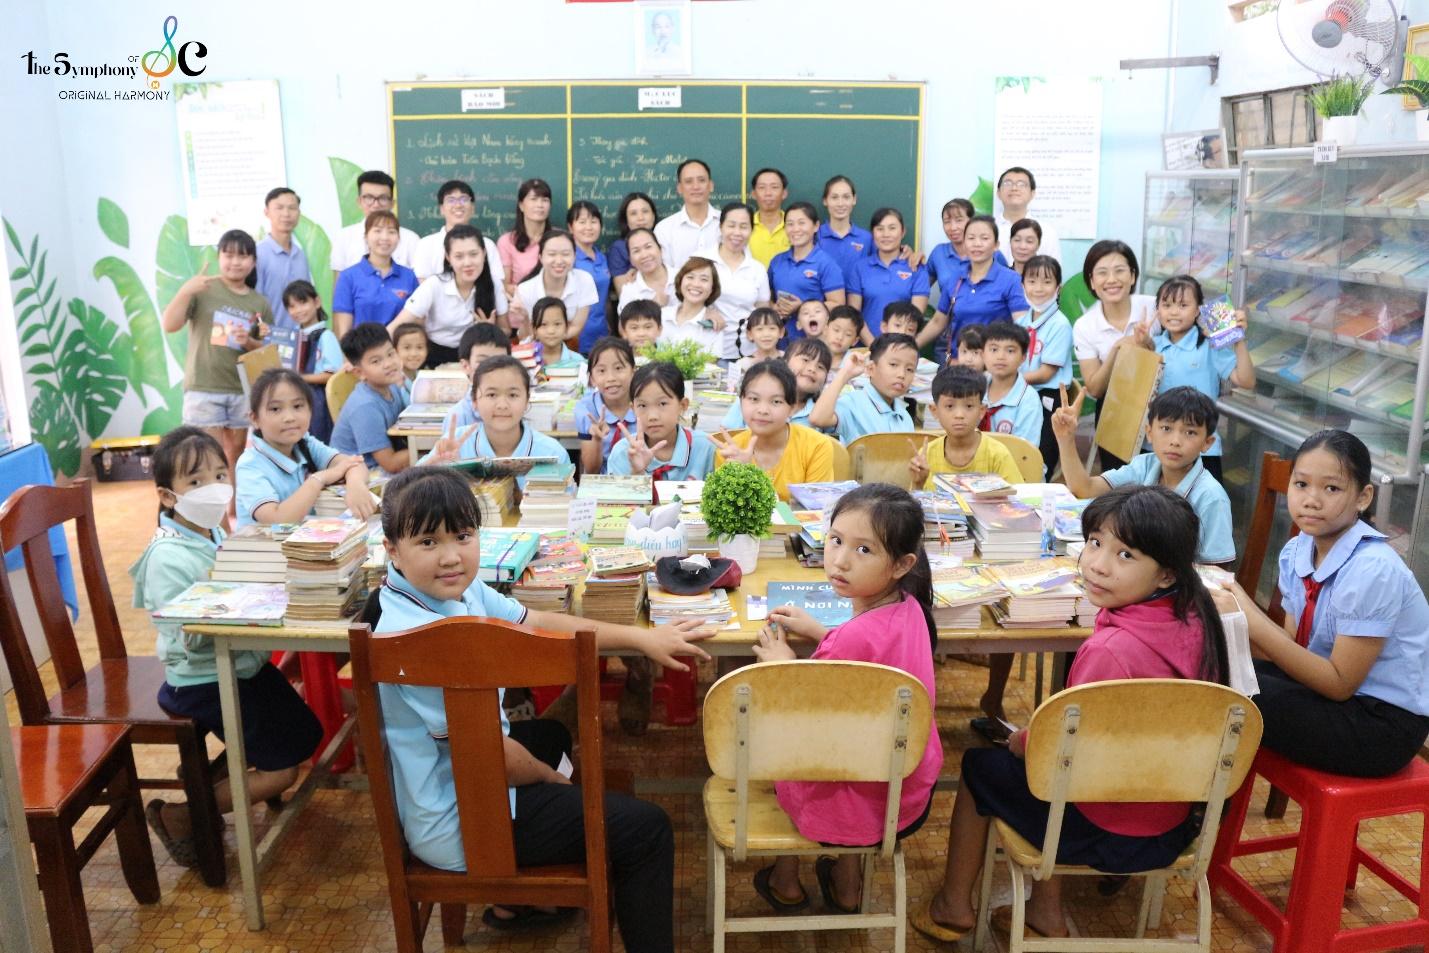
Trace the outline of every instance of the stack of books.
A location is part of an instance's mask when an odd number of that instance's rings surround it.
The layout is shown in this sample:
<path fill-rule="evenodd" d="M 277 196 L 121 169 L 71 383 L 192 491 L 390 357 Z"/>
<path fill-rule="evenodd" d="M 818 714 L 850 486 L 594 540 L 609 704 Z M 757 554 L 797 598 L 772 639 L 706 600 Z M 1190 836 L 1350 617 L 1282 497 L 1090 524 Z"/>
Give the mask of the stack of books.
<path fill-rule="evenodd" d="M 284 624 L 287 596 L 283 584 L 245 583 L 202 581 L 193 584 L 173 600 L 151 613 L 152 618 L 158 623 L 244 625 L 277 626 Z"/>
<path fill-rule="evenodd" d="M 632 514 L 643 507 L 631 504 L 597 504 L 590 540 L 593 545 L 618 546 L 625 542 L 627 528 L 630 523 Z"/>
<path fill-rule="evenodd" d="M 287 560 L 288 605 L 285 625 L 344 624 L 355 613 L 367 578 L 363 567 L 369 556 L 367 522 L 358 519 L 333 517 L 312 517 L 302 523 L 282 544 L 282 551 Z"/>
<path fill-rule="evenodd" d="M 601 504 L 620 504 L 642 506 L 650 504 L 653 498 L 653 486 L 651 478 L 648 474 L 625 475 L 593 474 L 583 476 L 576 496 L 581 499 L 594 499 Z"/>
<path fill-rule="evenodd" d="M 515 479 L 509 476 L 472 480 L 472 489 L 477 500 L 482 523 L 490 525 L 500 525 L 506 513 L 513 511 L 516 485 Z"/>
<path fill-rule="evenodd" d="M 398 416 L 398 425 L 416 428 L 440 427 L 452 406 L 461 400 L 469 399 L 472 388 L 470 380 L 462 370 L 427 369 L 419 371 L 411 387 L 410 403 Z"/>
<path fill-rule="evenodd" d="M 1081 518 L 1083 512 L 1091 500 L 1064 499 L 1055 504 L 1053 517 L 1052 540 L 1054 552 L 1060 555 L 1067 553 L 1067 546 L 1084 542 Z"/>
<path fill-rule="evenodd" d="M 511 589 L 511 596 L 529 609 L 537 611 L 570 612 L 572 605 L 573 588 L 586 578 L 587 566 L 580 544 L 568 530 L 554 530 L 542 533 L 535 558 Z"/>
<path fill-rule="evenodd" d="M 790 546 L 796 559 L 804 566 L 812 568 L 823 567 L 824 548 L 826 535 L 824 512 L 820 510 L 794 510 L 794 515 L 801 525 L 800 533 L 790 537 Z"/>
<path fill-rule="evenodd" d="M 668 592 L 659 587 L 654 573 L 648 573 L 646 579 L 649 602 L 649 613 L 651 625 L 660 625 L 692 620 L 701 621 L 714 628 L 723 628 L 734 618 L 734 611 L 726 589 L 713 589 L 699 595 L 681 595 Z"/>
<path fill-rule="evenodd" d="M 1001 583 L 1007 592 L 1007 598 L 993 607 L 994 616 L 1002 626 L 1010 628 L 1038 628 L 1064 626 L 1077 612 L 1077 602 L 1085 596 L 1076 581 L 1078 574 L 1075 563 L 1062 557 L 1048 559 L 1034 559 L 1016 563 L 989 567 L 988 572 Z"/>
<path fill-rule="evenodd" d="M 1007 592 L 995 576 L 985 567 L 945 565 L 933 567 L 933 587 L 934 595 L 933 616 L 939 628 L 974 629 L 981 627 L 982 606 L 995 604 L 1007 596 Z"/>
<path fill-rule="evenodd" d="M 581 614 L 585 618 L 625 625 L 635 624 L 646 595 L 646 573 L 654 566 L 643 551 L 637 547 L 593 547 L 588 554 L 591 568 L 582 597 Z"/>
<path fill-rule="evenodd" d="M 724 426 L 723 422 L 730 409 L 738 400 L 737 395 L 732 392 L 721 390 L 702 390 L 695 393 L 691 408 L 696 418 L 696 427 L 699 431 L 707 433 L 718 433 Z"/>
<path fill-rule="evenodd" d="M 1043 525 L 1038 511 L 1026 503 L 1013 499 L 996 500 L 974 500 L 968 501 L 970 527 L 979 555 L 985 562 L 1035 559 L 1042 553 Z"/>
<path fill-rule="evenodd" d="M 314 507 L 314 516 L 341 516 L 348 513 L 349 509 L 347 500 L 348 490 L 345 484 L 338 484 L 325 487 L 319 495 Z M 372 488 L 369 482 L 369 494 Z"/>
<path fill-rule="evenodd" d="M 939 473 L 934 475 L 935 485 L 938 490 L 959 494 L 965 501 L 978 500 L 999 499 L 1011 496 L 1015 493 L 1013 485 L 997 474 L 967 472 L 965 473 Z"/>
<path fill-rule="evenodd" d="M 662 504 L 678 501 L 685 504 L 693 503 L 697 504 L 702 500 L 703 480 L 684 480 L 682 481 L 654 481 L 653 486 L 656 502 Z"/>
<path fill-rule="evenodd" d="M 974 552 L 974 545 L 969 530 L 967 513 L 957 495 L 943 490 L 924 491 L 916 490 L 911 494 L 918 500 L 924 511 L 924 538 L 930 550 L 963 558 L 971 557 Z"/>
<path fill-rule="evenodd" d="M 479 534 L 480 556 L 478 578 L 485 582 L 498 584 L 511 583 L 519 579 L 535 556 L 539 545 L 540 534 L 529 529 L 507 529 L 496 527 L 481 527 Z"/>
<path fill-rule="evenodd" d="M 759 538 L 758 558 L 769 558 L 778 559 L 789 555 L 789 538 L 788 534 L 771 532 L 768 536 Z"/>
<path fill-rule="evenodd" d="M 282 542 L 297 528 L 297 524 L 252 524 L 226 537 L 219 547 L 210 577 L 214 581 L 241 583 L 283 583 L 286 579 L 286 560 L 282 552 Z"/>
<path fill-rule="evenodd" d="M 569 507 L 573 498 L 575 467 L 567 461 L 562 463 L 537 465 L 528 472 L 526 487 L 523 492 L 520 507 L 520 526 L 557 527 L 567 525 Z"/>

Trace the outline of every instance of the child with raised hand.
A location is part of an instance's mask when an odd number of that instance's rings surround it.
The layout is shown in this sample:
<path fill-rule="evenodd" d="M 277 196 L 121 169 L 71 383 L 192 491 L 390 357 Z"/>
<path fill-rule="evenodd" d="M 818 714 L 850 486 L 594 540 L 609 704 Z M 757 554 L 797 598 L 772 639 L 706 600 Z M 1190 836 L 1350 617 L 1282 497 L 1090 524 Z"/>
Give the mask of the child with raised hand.
<path fill-rule="evenodd" d="M 808 418 L 813 406 L 829 378 L 831 359 L 828 347 L 819 338 L 801 338 L 790 345 L 783 357 L 783 362 L 794 376 L 796 388 L 789 422 L 809 426 Z M 736 401 L 727 412 L 721 424 L 728 430 L 746 427 L 741 401 Z M 742 390 L 742 375 L 735 391 Z"/>
<path fill-rule="evenodd" d="M 760 661 L 795 659 L 791 636 L 817 642 L 812 658 L 876 663 L 895 667 L 921 680 L 934 704 L 937 700 L 933 663 L 936 629 L 931 610 L 933 597 L 931 572 L 924 547 L 922 507 L 905 491 L 883 482 L 854 489 L 835 504 L 829 522 L 823 566 L 837 596 L 852 599 L 854 616 L 847 622 L 828 630 L 801 608 L 789 605 L 773 609 L 753 651 Z M 776 781 L 777 800 L 804 837 L 827 844 L 854 846 L 876 845 L 882 837 L 887 790 L 884 784 Z M 903 782 L 896 826 L 900 840 L 916 832 L 926 820 L 944 756 L 937 728 L 933 725 L 920 763 Z M 823 900 L 830 913 L 857 913 L 863 889 L 860 854 L 819 857 L 814 867 Z M 755 875 L 755 889 L 777 912 L 793 912 L 809 905 L 800 881 L 798 856 L 782 856 Z"/>
<path fill-rule="evenodd" d="M 555 439 L 528 426 L 523 419 L 529 400 L 531 378 L 519 360 L 510 356 L 497 356 L 483 361 L 473 376 L 473 396 L 481 421 L 460 432 L 450 428 L 422 463 L 439 464 L 465 459 L 501 457 L 554 457 L 559 461 L 567 459 L 567 453 Z M 515 477 L 518 488 L 525 490 L 527 473 Z"/>
<path fill-rule="evenodd" d="M 683 376 L 672 362 L 657 361 L 645 365 L 635 372 L 630 387 L 631 403 L 638 422 L 638 431 L 632 432 L 620 421 L 615 426 L 620 438 L 610 453 L 607 472 L 621 475 L 647 473 L 655 480 L 702 480 L 713 470 L 715 463 L 715 446 L 707 434 L 680 425 L 681 417 L 688 408 Z"/>
<path fill-rule="evenodd" d="M 384 494 L 383 529 L 390 565 L 384 585 L 369 598 L 369 617 L 379 633 L 405 630 L 450 617 L 486 617 L 565 633 L 594 627 L 601 649 L 641 653 L 665 667 L 684 670 L 677 656 L 707 657 L 695 642 L 707 636 L 695 621 L 650 628 L 618 625 L 549 612 L 531 611 L 478 580 L 480 515 L 468 479 L 444 467 L 419 467 L 392 480 Z M 418 860 L 441 870 L 463 870 L 465 861 L 442 689 L 384 684 L 379 694 L 401 823 L 407 845 Z M 515 859 L 523 867 L 575 862 L 583 858 L 582 792 L 555 769 L 571 747 L 571 737 L 559 723 L 545 718 L 510 724 L 497 705 L 505 740 L 503 772 L 509 789 Z M 615 917 L 625 948 L 633 953 L 673 953 L 674 840 L 669 819 L 659 807 L 622 794 L 605 793 L 607 845 Z M 494 927 L 534 923 L 529 914 L 493 907 L 483 919 Z"/>
<path fill-rule="evenodd" d="M 411 400 L 400 359 L 384 326 L 374 323 L 363 323 L 354 327 L 341 338 L 343 351 L 359 381 L 343 406 L 333 430 L 332 445 L 341 452 L 360 456 L 368 467 L 380 466 L 387 472 L 395 474 L 410 464 L 404 437 L 389 437 L 388 431 Z"/>
<path fill-rule="evenodd" d="M 1062 277 L 1060 262 L 1050 256 L 1034 255 L 1026 261 L 1021 270 L 1024 294 L 1031 309 L 1015 322 L 1028 330 L 1029 346 L 1020 370 L 1023 380 L 1036 389 L 1042 406 L 1043 424 L 1038 444 L 1048 473 L 1055 471 L 1059 461 L 1056 438 L 1051 429 L 1051 414 L 1059 404 L 1059 389 L 1072 382 L 1072 326 L 1060 309 L 1058 298 Z"/>
<path fill-rule="evenodd" d="M 1010 483 L 1022 482 L 1020 471 L 1010 452 L 998 441 L 985 436 L 978 430 L 986 408 L 983 400 L 986 384 L 983 374 L 966 367 L 948 364 L 939 370 L 932 382 L 932 410 L 945 435 L 914 444 L 915 452 L 909 463 L 911 483 L 914 488 L 930 489 L 934 487 L 933 473 L 988 473 L 998 475 Z"/>
<path fill-rule="evenodd" d="M 318 439 L 325 441 L 331 437 L 333 422 L 327 406 L 325 387 L 332 374 L 342 369 L 344 360 L 339 341 L 328 326 L 328 319 L 315 288 L 310 281 L 298 280 L 289 284 L 283 291 L 284 305 L 302 337 L 304 350 L 302 366 L 298 369 L 303 381 L 308 385 L 312 402 L 312 411 L 309 432 Z"/>
<path fill-rule="evenodd" d="M 820 338 L 830 349 L 832 362 L 831 367 L 836 370 L 841 367 L 845 356 L 850 349 L 858 345 L 864 328 L 864 323 L 860 310 L 849 305 L 840 305 L 830 310 L 828 319 Z"/>
<path fill-rule="evenodd" d="M 839 440 L 844 446 L 867 433 L 913 431 L 915 426 L 905 396 L 912 385 L 919 357 L 916 341 L 907 335 L 886 334 L 876 340 L 867 357 L 858 352 L 852 352 L 819 397 L 810 414 L 810 425 L 819 428 L 836 428 Z M 845 394 L 843 388 L 867 370 L 868 384 Z"/>
<path fill-rule="evenodd" d="M 1078 560 L 1086 595 L 1099 609 L 1093 633 L 1079 649 L 1067 676 L 1068 687 L 1106 680 L 1137 678 L 1181 678 L 1226 683 L 1227 653 L 1219 612 L 1193 565 L 1198 533 L 1196 514 L 1184 499 L 1164 487 L 1126 486 L 1096 499 L 1082 514 L 1086 546 Z M 1006 747 L 968 749 L 962 760 L 961 782 L 951 821 L 944 881 L 929 906 L 915 911 L 910 921 L 918 931 L 940 941 L 955 942 L 973 928 L 976 913 L 971 898 L 982 863 L 990 819 L 997 817 L 1034 845 L 1044 842 L 1050 804 L 1031 795 L 1024 760 L 1028 731 L 1014 731 Z M 1113 875 L 1169 866 L 1199 831 L 1188 804 L 1180 803 L 1067 804 L 1057 856 L 1058 863 L 1090 866 Z M 1060 877 L 1036 885 L 1027 907 L 1027 928 L 1042 936 L 1059 937 L 1068 935 L 1060 900 Z M 1004 919 L 1004 911 L 993 911 L 994 924 Z"/>
<path fill-rule="evenodd" d="M 537 345 L 535 357 L 542 368 L 556 367 L 581 367 L 586 362 L 579 353 L 567 347 L 565 342 L 570 335 L 566 305 L 558 298 L 548 296 L 540 299 L 534 305 L 531 318 L 532 335 Z"/>
<path fill-rule="evenodd" d="M 251 386 L 250 415 L 255 430 L 248 449 L 241 455 L 235 472 L 238 487 L 236 517 L 239 530 L 252 523 L 296 523 L 311 514 L 324 487 L 344 483 L 347 501 L 353 516 L 365 520 L 376 511 L 375 501 L 367 488 L 368 471 L 359 456 L 341 454 L 307 432 L 312 411 L 309 390 L 297 373 L 285 368 L 268 368 Z"/>
<path fill-rule="evenodd" d="M 1161 485 L 1186 498 L 1197 514 L 1200 534 L 1195 556 L 1199 562 L 1210 565 L 1229 564 L 1237 557 L 1232 535 L 1230 502 L 1224 488 L 1206 471 L 1201 454 L 1213 439 L 1219 416 L 1214 401 L 1192 388 L 1179 387 L 1155 396 L 1148 410 L 1147 436 L 1153 452 L 1140 454 L 1128 464 L 1093 477 L 1087 473 L 1075 446 L 1075 435 L 1085 396 L 1085 388 L 1070 405 L 1063 387 L 1058 410 L 1053 413 L 1052 426 L 1058 440 L 1065 484 L 1079 499 L 1099 496 L 1114 488 L 1128 484 Z"/>
<path fill-rule="evenodd" d="M 409 323 L 398 324 L 393 326 L 390 330 L 391 337 L 400 359 L 405 377 L 409 383 L 415 380 L 418 372 L 426 364 L 428 355 L 428 340 L 426 332 L 420 325 Z"/>
<path fill-rule="evenodd" d="M 614 443 L 620 437 L 615 425 L 624 424 L 627 431 L 637 429 L 638 421 L 630 398 L 630 388 L 635 369 L 635 357 L 630 344 L 621 338 L 605 337 L 596 343 L 589 356 L 589 370 L 590 386 L 576 405 L 575 420 L 577 435 L 581 441 L 580 460 L 582 473 L 605 473 Z"/>
<path fill-rule="evenodd" d="M 621 309 L 618 318 L 619 337 L 628 342 L 633 351 L 637 352 L 648 345 L 655 343 L 661 335 L 662 325 L 662 307 L 653 299 L 639 299 L 630 302 Z"/>
<path fill-rule="evenodd" d="M 157 530 L 143 554 L 129 571 L 134 583 L 134 606 L 151 612 L 172 601 L 194 583 L 207 580 L 224 534 L 219 526 L 233 498 L 233 486 L 222 446 L 204 431 L 187 425 L 170 432 L 160 442 L 151 460 L 160 507 Z M 236 651 L 233 659 L 243 723 L 245 756 L 251 769 L 244 778 L 251 800 L 260 802 L 280 794 L 297 780 L 297 766 L 313 755 L 323 729 L 302 699 L 268 659 L 268 652 Z M 185 633 L 179 624 L 158 624 L 156 654 L 165 667 L 165 681 L 158 692 L 158 705 L 174 716 L 192 718 L 202 731 L 224 738 L 212 638 Z M 145 808 L 147 823 L 176 863 L 189 868 L 197 864 L 188 805 L 153 799 Z M 215 784 L 215 798 L 221 813 L 232 811 L 231 779 L 226 777 Z"/>
<path fill-rule="evenodd" d="M 1021 377 L 1021 368 L 1029 349 L 1030 337 L 1026 329 L 1006 320 L 984 326 L 983 358 L 989 378 L 986 400 L 988 407 L 987 429 L 992 432 L 1015 435 L 1037 446 L 1041 436 L 1043 412 L 1039 394 Z"/>
<path fill-rule="evenodd" d="M 1416 757 L 1429 734 L 1429 604 L 1410 569 L 1369 520 L 1375 494 L 1370 453 L 1359 438 L 1340 430 L 1322 430 L 1308 437 L 1294 454 L 1287 498 L 1288 511 L 1300 533 L 1289 540 L 1280 553 L 1278 584 L 1285 612 L 1283 627 L 1269 618 L 1237 583 L 1230 587 L 1238 605 L 1247 615 L 1260 692 L 1254 699 L 1264 718 L 1263 747 L 1316 770 L 1359 777 L 1384 777 L 1400 771 Z"/>
<path fill-rule="evenodd" d="M 1253 388 L 1257 379 L 1246 339 L 1242 337 L 1232 348 L 1213 349 L 1202 333 L 1197 322 L 1204 297 L 1200 283 L 1192 276 L 1180 275 L 1171 278 L 1161 285 L 1157 294 L 1156 318 L 1161 330 L 1148 338 L 1143 335 L 1135 339 L 1163 357 L 1163 368 L 1159 386 L 1161 393 L 1180 386 L 1191 386 L 1214 401 L 1219 398 L 1223 380 L 1242 388 Z M 1217 480 L 1221 480 L 1222 443 L 1218 435 L 1203 453 L 1203 465 Z M 1246 325 L 1246 312 L 1236 311 L 1237 324 L 1243 329 Z"/>
<path fill-rule="evenodd" d="M 726 462 L 755 463 L 768 473 L 781 500 L 790 500 L 789 484 L 830 481 L 833 476 L 832 444 L 829 438 L 808 427 L 792 423 L 792 415 L 798 387 L 793 371 L 782 361 L 770 360 L 757 364 L 747 372 L 741 382 L 739 405 L 746 430 L 733 436 L 723 427 L 717 444 L 716 468 Z"/>
<path fill-rule="evenodd" d="M 509 335 L 495 324 L 479 323 L 471 326 L 463 333 L 458 346 L 460 368 L 470 381 L 474 376 L 477 368 L 486 358 L 512 354 L 512 349 Z M 456 403 L 448 413 L 443 423 L 443 431 L 449 431 L 452 427 L 463 428 L 480 421 L 473 395 L 469 394 L 466 398 Z"/>

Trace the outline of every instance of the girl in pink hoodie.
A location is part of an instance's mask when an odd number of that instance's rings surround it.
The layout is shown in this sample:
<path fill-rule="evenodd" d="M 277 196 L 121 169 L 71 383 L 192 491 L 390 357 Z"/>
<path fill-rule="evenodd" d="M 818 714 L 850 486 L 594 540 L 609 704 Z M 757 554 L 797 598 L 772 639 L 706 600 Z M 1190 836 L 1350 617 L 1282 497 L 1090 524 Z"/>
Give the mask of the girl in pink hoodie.
<path fill-rule="evenodd" d="M 1078 563 L 1087 595 L 1099 608 L 1093 635 L 1079 648 L 1067 679 L 1068 687 L 1097 681 L 1139 678 L 1188 678 L 1224 683 L 1227 668 L 1225 640 L 1217 608 L 1193 566 L 1199 531 L 1197 517 L 1186 500 L 1163 486 L 1127 485 L 1095 499 L 1082 514 L 1086 545 Z M 960 789 L 952 817 L 945 881 L 929 906 L 913 914 L 913 926 L 936 940 L 955 941 L 974 926 L 975 912 L 970 897 L 980 869 L 990 818 L 998 816 L 1034 845 L 1044 842 L 1049 805 L 1029 793 L 1025 767 L 1026 729 L 1014 732 L 1007 748 L 969 749 L 963 757 Z M 1086 804 L 1067 805 L 1057 857 L 1059 863 L 1087 865 L 1109 873 L 1128 873 L 1166 866 L 1194 839 L 1198 826 L 1190 816 L 1190 805 L 1178 803 Z M 1059 877 L 1036 885 L 1027 908 L 1028 930 L 1044 936 L 1068 935 L 1060 900 Z"/>

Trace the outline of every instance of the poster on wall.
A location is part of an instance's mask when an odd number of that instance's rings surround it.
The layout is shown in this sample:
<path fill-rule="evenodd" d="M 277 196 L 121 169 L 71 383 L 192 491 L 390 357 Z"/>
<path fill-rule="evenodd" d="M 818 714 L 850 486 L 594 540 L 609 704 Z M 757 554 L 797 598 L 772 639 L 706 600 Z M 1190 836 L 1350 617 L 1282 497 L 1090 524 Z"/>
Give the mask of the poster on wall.
<path fill-rule="evenodd" d="M 688 0 L 642 0 L 634 5 L 635 49 L 636 53 L 635 76 L 686 76 L 692 73 L 692 40 L 690 26 L 690 5 Z"/>
<path fill-rule="evenodd" d="M 263 226 L 263 198 L 270 188 L 287 182 L 278 81 L 274 80 L 178 84 L 175 90 L 179 147 L 186 200 L 189 241 L 194 245 L 213 245 L 226 230 L 238 227 L 257 235 Z"/>
<path fill-rule="evenodd" d="M 1032 210 L 1037 220 L 1050 222 L 1061 238 L 1095 238 L 1097 234 L 1102 96 L 1101 79 L 1086 77 L 997 77 L 996 82 L 994 145 L 994 168 L 996 173 L 1016 165 L 1032 170 L 1037 188 Z"/>

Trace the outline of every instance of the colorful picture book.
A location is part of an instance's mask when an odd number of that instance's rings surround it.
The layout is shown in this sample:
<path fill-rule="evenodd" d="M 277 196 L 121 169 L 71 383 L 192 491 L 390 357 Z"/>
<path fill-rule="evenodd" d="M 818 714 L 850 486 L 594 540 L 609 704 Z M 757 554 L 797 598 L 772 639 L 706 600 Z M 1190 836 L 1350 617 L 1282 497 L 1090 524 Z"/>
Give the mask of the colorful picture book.
<path fill-rule="evenodd" d="M 651 504 L 653 497 L 652 479 L 646 474 L 627 475 L 593 474 L 582 477 L 576 496 L 582 499 L 595 499 L 601 503 L 644 505 Z"/>
<path fill-rule="evenodd" d="M 478 576 L 482 581 L 500 583 L 513 582 L 521 576 L 537 552 L 540 540 L 540 534 L 529 530 L 482 527 L 479 534 L 480 559 Z"/>
<path fill-rule="evenodd" d="M 412 383 L 410 401 L 414 404 L 444 404 L 448 406 L 468 397 L 472 390 L 472 386 L 466 374 L 459 370 L 448 370 L 426 369 L 418 372 L 417 378 Z"/>
<path fill-rule="evenodd" d="M 967 500 L 995 499 L 1010 496 L 1014 493 L 1013 485 L 999 475 L 986 473 L 967 472 L 963 473 L 939 473 L 934 475 L 935 485 L 938 489 L 947 492 L 960 494 Z"/>
<path fill-rule="evenodd" d="M 855 480 L 842 481 L 790 484 L 789 489 L 792 500 L 805 510 L 831 511 L 834 504 L 844 495 L 860 485 Z"/>
<path fill-rule="evenodd" d="M 480 457 L 455 460 L 446 465 L 478 478 L 489 478 L 512 477 L 526 474 L 538 465 L 555 465 L 561 462 L 558 458 L 551 456 L 513 456 L 511 457 Z"/>
<path fill-rule="evenodd" d="M 252 332 L 259 315 L 254 313 L 242 313 L 224 308 L 218 308 L 212 314 L 212 326 L 209 343 L 214 346 L 226 347 L 241 352 L 245 350 L 244 342 Z"/>
<path fill-rule="evenodd" d="M 643 572 L 653 568 L 653 564 L 643 549 L 635 546 L 619 546 L 617 547 L 594 547 L 589 552 L 591 575 L 599 577 L 605 577 L 626 575 L 637 572 Z"/>
<path fill-rule="evenodd" d="M 653 486 L 656 500 L 661 503 L 671 502 L 677 499 L 684 503 L 697 503 L 701 501 L 704 481 L 700 480 L 687 480 L 683 481 L 654 481 Z"/>
<path fill-rule="evenodd" d="M 280 626 L 287 609 L 288 597 L 284 584 L 272 584 L 207 581 L 193 584 L 176 598 L 151 613 L 155 622 Z"/>
<path fill-rule="evenodd" d="M 838 596 L 828 582 L 771 582 L 766 585 L 767 611 L 786 605 L 792 605 L 803 609 L 824 626 L 830 627 L 842 624 L 853 617 L 852 600 Z"/>

